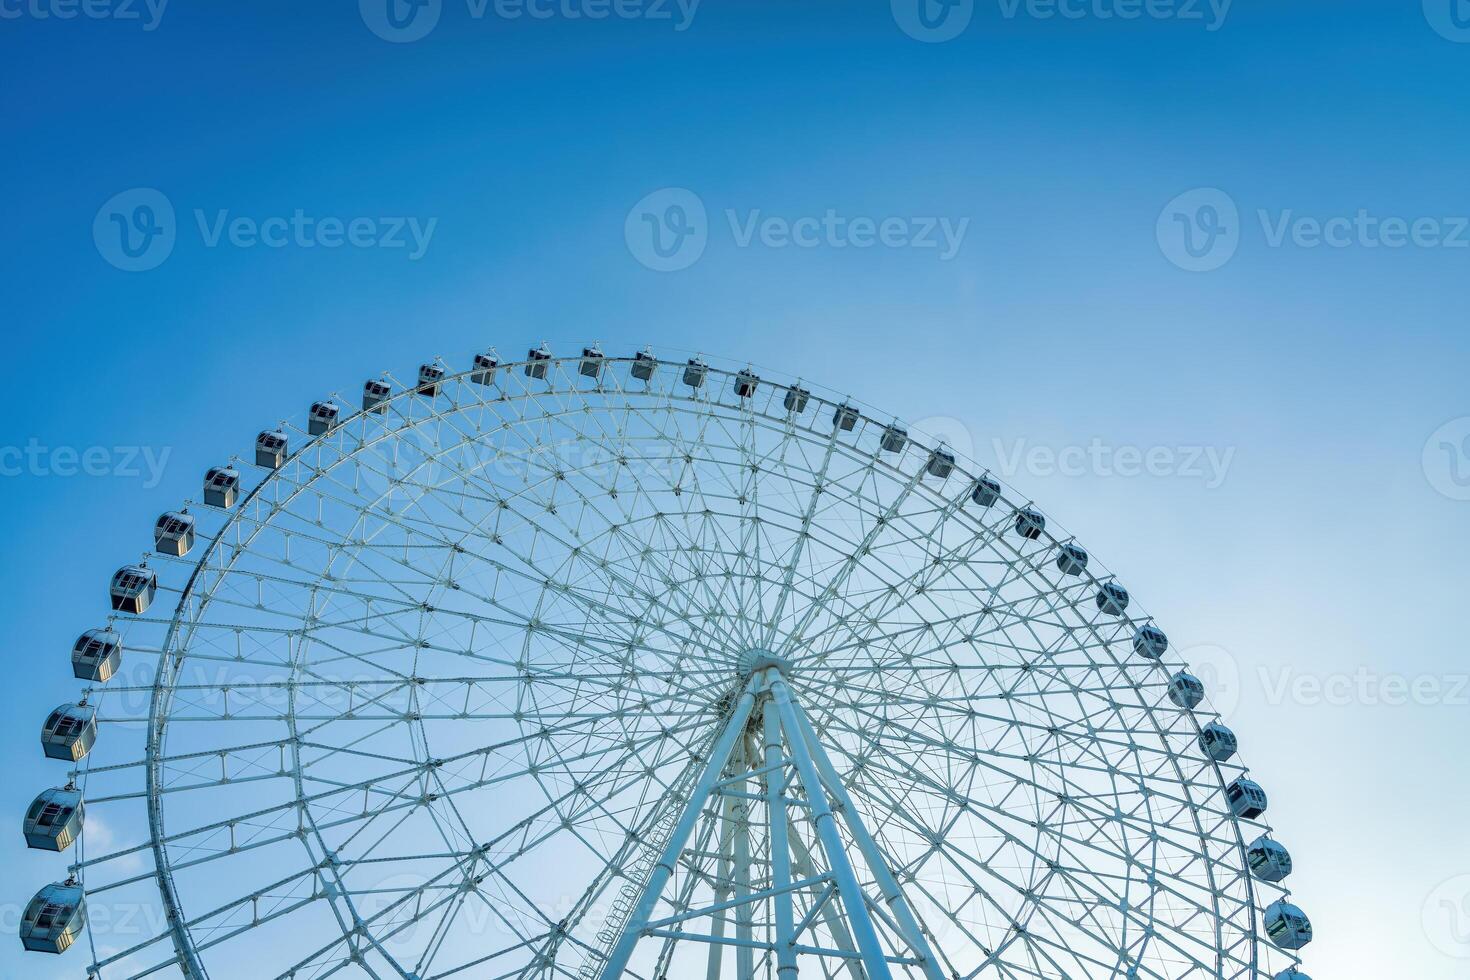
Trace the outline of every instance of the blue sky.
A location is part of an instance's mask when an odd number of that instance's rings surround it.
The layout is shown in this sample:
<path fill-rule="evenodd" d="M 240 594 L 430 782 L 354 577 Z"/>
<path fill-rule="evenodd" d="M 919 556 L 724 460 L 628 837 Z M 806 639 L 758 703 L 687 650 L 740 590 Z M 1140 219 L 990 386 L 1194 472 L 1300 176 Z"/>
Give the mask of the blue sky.
<path fill-rule="evenodd" d="M 0 801 L 14 817 L 56 773 L 39 758 L 34 733 L 47 710 L 72 694 L 65 647 L 101 615 L 106 576 L 144 547 L 153 516 L 194 492 L 202 469 L 246 447 L 256 431 L 370 375 L 495 344 L 508 355 L 537 342 L 698 350 L 807 377 L 950 435 L 1031 494 L 1123 578 L 1181 647 L 1201 646 L 1238 688 L 1230 719 L 1297 861 L 1293 889 L 1319 930 L 1305 963 L 1314 976 L 1462 977 L 1470 958 L 1470 790 L 1460 778 L 1470 707 L 1463 607 L 1470 462 L 1466 311 L 1470 41 L 1448 1 L 1157 5 L 1167 16 L 1115 17 L 1128 0 L 1063 4 L 1078 17 L 1047 16 L 1045 3 L 980 2 L 952 40 L 912 38 L 888 3 L 711 1 L 595 20 L 560 2 L 545 19 L 443 1 L 436 26 L 416 42 L 384 40 L 371 4 L 168 4 L 63 20 L 64 0 L 0 0 L 0 78 L 5 94 L 3 286 L 9 341 L 0 531 L 11 545 L 6 608 L 14 683 L 1 694 L 10 768 Z M 57 861 L 19 850 L 17 833 L 5 855 L 12 904 L 57 875 Z M 0 943 L 0 978 L 72 976 L 55 962 L 21 958 L 13 938 Z M 655 257 L 653 230 L 694 235 L 670 260 Z M 116 232 L 165 229 L 133 260 Z M 1133 451 L 1158 450 L 1156 472 L 1128 475 Z M 93 449 L 94 476 L 66 459 Z M 1399 680 L 1421 691 L 1396 704 Z"/>

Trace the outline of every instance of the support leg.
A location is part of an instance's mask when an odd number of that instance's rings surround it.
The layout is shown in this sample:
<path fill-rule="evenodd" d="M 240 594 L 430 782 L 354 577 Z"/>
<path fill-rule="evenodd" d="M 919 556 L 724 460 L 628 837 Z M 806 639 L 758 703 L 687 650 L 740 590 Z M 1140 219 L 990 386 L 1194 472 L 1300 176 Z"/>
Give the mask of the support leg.
<path fill-rule="evenodd" d="M 601 980 L 620 980 L 640 936 L 674 870 L 675 865 L 694 827 L 738 740 L 742 738 L 755 701 L 756 678 L 752 678 L 735 705 L 675 828 L 658 862 L 653 869 L 634 910 L 600 975 Z"/>
<path fill-rule="evenodd" d="M 883 854 L 858 816 L 856 809 L 839 776 L 818 739 L 804 711 L 793 703 L 792 710 L 800 730 L 796 736 L 807 745 L 825 785 L 837 803 L 844 820 L 878 885 L 890 913 L 898 924 L 915 955 L 922 959 L 926 980 L 946 980 L 937 958 L 929 947 L 927 939 L 886 863 Z"/>
<path fill-rule="evenodd" d="M 768 701 L 763 719 L 764 749 L 764 765 L 766 769 L 766 794 L 772 888 L 778 890 L 773 898 L 777 973 L 778 980 L 795 980 L 798 974 L 796 959 L 792 895 L 787 889 L 791 881 L 791 864 L 788 840 L 788 822 L 784 793 L 785 770 L 782 764 L 785 754 L 782 742 L 780 720 Z"/>
<path fill-rule="evenodd" d="M 783 679 L 775 678 L 770 686 L 774 705 L 779 712 L 788 748 L 807 793 L 814 825 L 821 842 L 870 980 L 892 980 L 892 974 L 855 873 L 846 853 L 834 816 L 830 809 L 817 771 L 798 722 L 789 688 Z"/>

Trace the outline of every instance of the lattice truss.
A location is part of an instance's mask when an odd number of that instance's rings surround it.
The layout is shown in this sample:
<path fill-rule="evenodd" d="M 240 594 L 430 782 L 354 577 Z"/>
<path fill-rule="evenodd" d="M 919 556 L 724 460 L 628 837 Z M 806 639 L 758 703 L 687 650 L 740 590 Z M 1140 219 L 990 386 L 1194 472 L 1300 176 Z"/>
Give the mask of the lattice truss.
<path fill-rule="evenodd" d="M 1147 617 L 1103 611 L 1094 600 L 1106 576 L 1093 561 L 1080 575 L 1058 569 L 1058 536 L 1016 534 L 1019 502 L 1007 492 L 987 507 L 972 498 L 979 470 L 934 474 L 931 447 L 909 438 L 897 453 L 880 446 L 890 421 L 863 409 L 849 431 L 832 422 L 843 401 L 764 380 L 744 398 L 732 373 L 710 367 L 697 388 L 685 383 L 683 362 L 662 361 L 646 382 L 611 357 L 589 378 L 579 358 L 551 359 L 541 379 L 503 363 L 489 384 L 447 373 L 431 396 L 388 377 L 395 393 L 375 411 L 350 411 L 324 436 L 285 424 L 291 451 L 279 469 L 235 462 L 251 478 L 233 509 L 194 506 L 202 545 L 186 558 L 153 555 L 159 599 L 144 615 L 116 617 L 127 654 L 120 675 L 86 692 L 100 719 L 97 746 L 73 774 L 87 796 L 87 831 L 72 858 L 91 910 L 91 971 L 100 976 L 516 978 L 770 978 L 867 977 L 1252 979 L 1291 962 L 1258 938 L 1259 909 L 1282 893 L 1248 874 L 1242 842 L 1266 829 L 1233 816 L 1221 789 L 1245 770 L 1206 758 L 1196 743 L 1209 711 L 1180 709 L 1164 695 L 1178 658 L 1140 658 L 1131 641 Z M 135 909 L 135 931 L 98 925 L 98 908 Z M 751 669 L 750 651 L 767 651 L 784 666 Z M 811 396 L 791 412 L 792 389 Z"/>

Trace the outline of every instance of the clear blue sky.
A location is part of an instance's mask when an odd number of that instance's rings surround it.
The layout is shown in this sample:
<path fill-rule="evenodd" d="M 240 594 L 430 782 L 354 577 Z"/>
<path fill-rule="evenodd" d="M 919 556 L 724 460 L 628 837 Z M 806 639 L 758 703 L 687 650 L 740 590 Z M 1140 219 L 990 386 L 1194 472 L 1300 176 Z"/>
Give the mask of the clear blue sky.
<path fill-rule="evenodd" d="M 614 352 L 656 343 L 782 368 L 953 434 L 988 465 L 1029 458 L 1011 477 L 1119 574 L 1180 646 L 1205 645 L 1239 694 L 1230 719 L 1298 864 L 1293 889 L 1319 930 L 1305 963 L 1314 977 L 1464 977 L 1470 954 L 1470 885 L 1442 882 L 1470 872 L 1464 749 L 1470 715 L 1465 621 L 1468 445 L 1470 230 L 1470 44 L 1449 3 L 1238 0 L 1219 16 L 1110 18 L 1127 0 L 1070 2 L 1078 18 L 1036 16 L 1049 7 L 982 0 L 953 40 L 911 38 L 886 2 L 703 0 L 691 16 L 578 19 L 559 0 L 550 18 L 475 16 L 464 0 L 443 0 L 437 25 L 417 42 L 385 41 L 354 3 L 168 4 L 158 20 L 58 19 L 58 0 L 0 0 L 3 297 L 8 343 L 0 532 L 11 556 L 4 593 L 11 672 L 0 711 L 9 764 L 0 803 L 17 825 L 5 848 L 7 903 L 21 903 L 60 866 L 18 846 L 21 810 L 57 773 L 40 758 L 35 734 L 46 711 L 72 694 L 65 648 L 101 617 L 107 574 L 143 549 L 153 516 L 195 492 L 201 473 L 276 420 L 386 368 L 405 374 L 429 355 L 601 340 Z M 154 189 L 174 212 L 172 251 L 148 271 L 127 271 L 114 213 L 139 237 L 166 217 L 135 189 Z M 77 964 L 21 957 L 13 935 L 0 941 L 0 978 L 71 977 Z M 682 214 L 704 251 L 659 272 L 648 220 L 672 243 Z M 1096 442 L 1111 461 L 1058 472 L 1046 455 Z M 405 247 L 334 246 L 320 218 L 357 219 L 359 237 Z M 63 449 L 106 448 L 105 475 L 70 475 Z M 1164 450 L 1156 475 L 1122 475 L 1124 447 Z M 1383 679 L 1435 681 L 1440 692 L 1397 705 Z M 108 447 L 144 447 L 167 463 L 153 480 Z M 1221 479 L 1192 474 L 1191 446 L 1214 451 Z M 861 241 L 887 218 L 892 245 Z M 1312 694 L 1314 680 L 1350 689 L 1345 697 Z M 245 243 L 286 228 L 282 247 Z"/>

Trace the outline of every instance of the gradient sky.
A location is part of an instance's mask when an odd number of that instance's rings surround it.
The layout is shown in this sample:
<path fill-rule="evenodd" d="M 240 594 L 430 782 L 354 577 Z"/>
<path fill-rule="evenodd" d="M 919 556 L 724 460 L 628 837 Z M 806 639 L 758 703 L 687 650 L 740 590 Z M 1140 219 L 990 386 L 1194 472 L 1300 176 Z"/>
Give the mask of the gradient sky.
<path fill-rule="evenodd" d="M 1313 977 L 1450 979 L 1470 972 L 1470 793 L 1463 754 L 1470 723 L 1465 617 L 1470 481 L 1467 297 L 1470 130 L 1470 11 L 1451 2 L 1237 0 L 1221 18 L 1105 17 L 1129 0 L 1071 0 L 1077 18 L 1039 16 L 1045 5 L 982 0 L 953 40 L 917 40 L 887 2 L 703 0 L 688 19 L 570 17 L 585 5 L 558 1 L 550 18 L 475 16 L 465 0 L 443 0 L 438 24 L 421 40 L 398 44 L 373 32 L 373 3 L 168 3 L 159 19 L 58 18 L 67 0 L 0 0 L 5 371 L 11 421 L 0 441 L 0 531 L 11 555 L 4 593 L 12 680 L 0 693 L 9 764 L 0 802 L 17 826 L 6 843 L 0 978 L 75 977 L 80 963 L 21 956 L 13 935 L 16 910 L 63 862 L 19 847 L 21 810 L 58 772 L 41 759 L 35 736 L 46 711 L 75 694 L 65 656 L 73 637 L 101 619 L 107 575 L 142 550 L 155 514 L 196 492 L 201 472 L 278 420 L 386 368 L 403 375 L 434 354 L 458 363 L 489 343 L 511 356 L 544 339 L 561 352 L 595 339 L 619 353 L 653 342 L 801 374 L 939 432 L 1007 474 L 1122 578 L 1180 648 L 1199 647 L 1235 703 L 1227 713 L 1298 867 L 1291 882 L 1319 935 L 1304 957 Z M 208 233 L 222 219 L 288 219 L 364 219 L 369 238 L 410 217 L 433 232 L 424 248 L 238 245 Z M 839 234 L 779 248 L 779 223 L 741 243 L 750 222 L 825 218 L 892 220 L 897 235 L 964 223 L 957 249 L 855 243 Z M 110 214 L 134 217 L 140 188 L 156 190 L 176 213 L 173 251 L 149 271 L 126 271 Z M 644 211 L 671 230 L 671 200 L 702 206 L 699 258 L 673 272 L 651 269 Z M 1160 448 L 1158 473 L 1120 474 L 1115 452 Z M 1096 445 L 1105 460 L 1060 473 L 1046 459 Z M 95 448 L 102 473 L 69 475 L 65 451 Z M 139 447 L 165 463 L 155 479 L 115 447 Z M 1188 463 L 1198 449 L 1222 463 L 1215 476 Z M 1313 221 L 1341 235 L 1314 247 Z M 1393 246 L 1395 220 L 1416 238 Z M 1408 704 L 1391 692 L 1418 681 Z"/>

